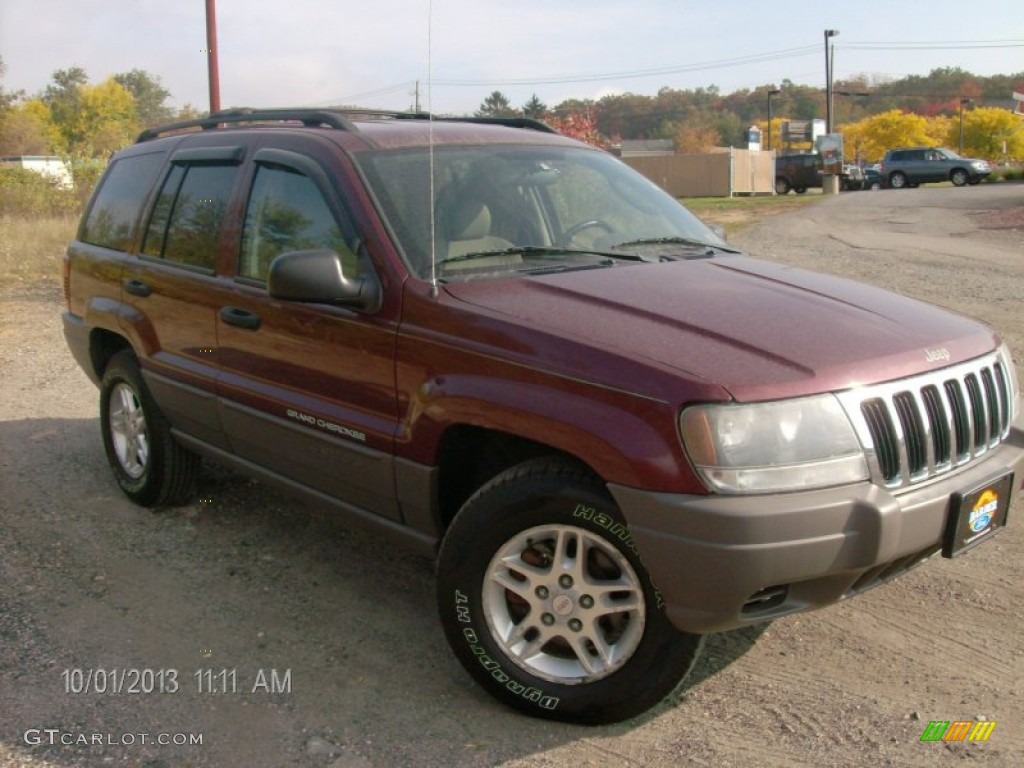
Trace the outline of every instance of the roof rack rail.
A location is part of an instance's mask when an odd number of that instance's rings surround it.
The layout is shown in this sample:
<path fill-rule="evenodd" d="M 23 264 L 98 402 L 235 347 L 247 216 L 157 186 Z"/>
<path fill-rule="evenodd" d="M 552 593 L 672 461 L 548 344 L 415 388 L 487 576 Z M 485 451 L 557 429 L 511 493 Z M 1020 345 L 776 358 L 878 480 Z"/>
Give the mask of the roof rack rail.
<path fill-rule="evenodd" d="M 235 108 L 217 112 L 205 117 L 146 129 L 137 136 L 136 143 L 152 140 L 160 136 L 194 128 L 205 130 L 215 129 L 222 125 L 261 122 L 299 122 L 308 127 L 328 127 L 353 132 L 358 130 L 350 118 L 355 117 L 381 117 L 399 120 L 429 120 L 431 115 L 425 112 L 403 112 L 355 108 L 273 108 L 265 109 Z M 557 132 L 541 121 L 530 118 L 512 117 L 433 117 L 436 121 L 500 125 L 552 133 Z"/>
<path fill-rule="evenodd" d="M 396 112 L 383 110 L 335 108 L 270 108 L 266 109 L 234 108 L 214 113 L 206 117 L 150 128 L 142 131 L 136 139 L 137 144 L 163 135 L 193 128 L 205 130 L 215 129 L 221 125 L 258 122 L 300 122 L 307 127 L 318 127 L 323 126 L 353 132 L 357 129 L 349 118 L 374 116 L 398 119 L 428 119 L 429 115 L 425 113 Z"/>
<path fill-rule="evenodd" d="M 533 130 L 548 133 L 558 133 L 555 129 L 540 120 L 522 117 L 506 117 L 474 116 L 472 117 L 434 117 L 438 121 L 465 122 L 479 124 L 489 124 Z"/>

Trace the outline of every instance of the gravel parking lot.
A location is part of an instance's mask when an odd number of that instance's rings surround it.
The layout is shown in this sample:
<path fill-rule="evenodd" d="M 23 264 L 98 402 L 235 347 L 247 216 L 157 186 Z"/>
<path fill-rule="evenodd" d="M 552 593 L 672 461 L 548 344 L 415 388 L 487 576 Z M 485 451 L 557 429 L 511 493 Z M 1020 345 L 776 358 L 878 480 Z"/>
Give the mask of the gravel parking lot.
<path fill-rule="evenodd" d="M 349 529 L 338 519 L 213 465 L 205 465 L 194 505 L 154 512 L 133 506 L 120 494 L 106 465 L 97 422 L 97 392 L 69 356 L 60 331 L 60 294 L 54 283 L 0 287 L 0 766 L 284 767 L 507 766 L 932 766 L 960 761 L 997 766 L 1024 765 L 1024 527 L 1020 497 L 1010 511 L 1010 527 L 993 541 L 953 561 L 938 559 L 856 600 L 754 629 L 711 637 L 692 678 L 674 699 L 639 720 L 611 727 L 589 728 L 539 722 L 503 709 L 475 686 L 447 650 L 434 609 L 432 563 L 391 549 L 386 541 Z M 731 238 L 757 256 L 877 284 L 981 319 L 1003 332 L 1020 367 L 1024 355 L 1024 185 L 847 193 L 764 221 Z M 921 743 L 921 734 L 931 720 L 989 720 L 998 723 L 986 743 Z"/>

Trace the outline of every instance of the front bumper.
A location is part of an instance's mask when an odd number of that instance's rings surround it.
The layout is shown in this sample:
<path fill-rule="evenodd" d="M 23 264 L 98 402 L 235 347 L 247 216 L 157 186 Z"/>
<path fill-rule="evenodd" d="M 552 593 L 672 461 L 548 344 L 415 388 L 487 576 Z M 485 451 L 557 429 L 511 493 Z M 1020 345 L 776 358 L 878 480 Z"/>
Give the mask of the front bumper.
<path fill-rule="evenodd" d="M 1024 487 L 1024 431 L 1019 419 L 1003 443 L 975 464 L 931 482 L 895 492 L 867 483 L 815 491 L 757 496 L 685 495 L 650 492 L 616 485 L 608 486 L 628 522 L 639 552 L 665 602 L 668 617 L 680 630 L 703 633 L 725 630 L 825 606 L 897 576 L 940 551 L 953 493 L 964 492 L 1006 472 L 1013 472 L 1015 499 Z"/>

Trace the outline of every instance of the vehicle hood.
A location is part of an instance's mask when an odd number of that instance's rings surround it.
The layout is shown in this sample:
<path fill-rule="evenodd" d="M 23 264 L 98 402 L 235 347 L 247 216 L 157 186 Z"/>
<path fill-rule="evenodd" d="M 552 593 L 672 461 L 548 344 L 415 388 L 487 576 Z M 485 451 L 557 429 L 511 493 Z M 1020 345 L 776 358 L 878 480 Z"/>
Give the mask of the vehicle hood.
<path fill-rule="evenodd" d="M 705 260 L 636 264 L 500 280 L 447 283 L 446 290 L 456 299 L 564 338 L 579 340 L 658 367 L 678 370 L 724 388 L 737 400 L 748 401 L 805 395 L 891 380 L 939 368 L 987 353 L 998 344 L 994 332 L 984 325 L 935 306 L 856 282 L 741 256 L 724 256 Z"/>

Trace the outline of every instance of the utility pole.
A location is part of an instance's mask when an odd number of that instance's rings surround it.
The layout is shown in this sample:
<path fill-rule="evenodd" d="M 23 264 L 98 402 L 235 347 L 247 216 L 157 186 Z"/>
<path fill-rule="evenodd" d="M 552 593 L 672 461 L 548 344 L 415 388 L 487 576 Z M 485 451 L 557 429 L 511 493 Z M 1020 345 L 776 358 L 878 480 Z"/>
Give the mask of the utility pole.
<path fill-rule="evenodd" d="M 768 117 L 768 127 L 766 147 L 767 150 L 771 150 L 771 141 L 773 114 L 772 107 L 772 97 L 781 94 L 781 90 L 777 89 L 772 89 L 767 93 Z"/>
<path fill-rule="evenodd" d="M 414 112 L 418 114 L 421 112 L 420 93 L 420 81 L 416 80 L 415 83 L 415 101 Z"/>
<path fill-rule="evenodd" d="M 833 62 L 831 38 L 838 35 L 840 31 L 833 29 L 825 29 L 824 33 L 826 76 L 826 135 L 832 135 L 832 120 L 833 94 L 832 90 L 833 74 Z M 827 169 L 823 179 L 823 194 L 839 194 L 839 176 Z"/>
<path fill-rule="evenodd" d="M 964 150 L 964 138 L 963 121 L 964 105 L 973 105 L 974 102 L 968 98 L 961 98 L 959 101 L 959 147 L 958 152 L 962 157 Z"/>
<path fill-rule="evenodd" d="M 206 0 L 206 15 L 208 70 L 210 109 L 211 114 L 220 111 L 220 93 L 219 76 L 215 0 Z"/>
<path fill-rule="evenodd" d="M 833 65 L 832 46 L 829 39 L 839 35 L 839 30 L 831 29 L 824 30 L 826 79 L 826 133 L 832 133 L 832 112 L 833 98 L 832 94 L 833 72 Z"/>

